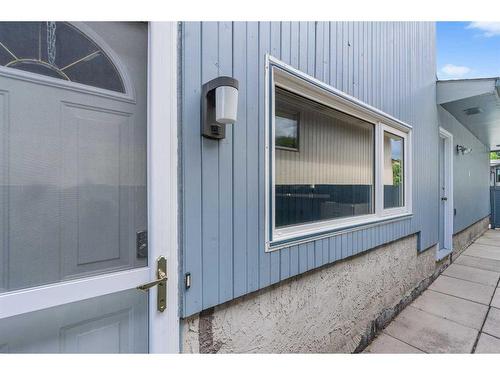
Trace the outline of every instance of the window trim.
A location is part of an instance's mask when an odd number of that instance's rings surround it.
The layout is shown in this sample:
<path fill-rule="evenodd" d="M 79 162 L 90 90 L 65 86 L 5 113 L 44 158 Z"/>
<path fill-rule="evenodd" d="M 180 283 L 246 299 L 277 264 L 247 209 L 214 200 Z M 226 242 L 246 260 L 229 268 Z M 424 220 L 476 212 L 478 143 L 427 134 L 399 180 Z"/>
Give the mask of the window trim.
<path fill-rule="evenodd" d="M 380 194 L 375 198 L 379 200 L 375 207 L 380 208 L 379 215 L 383 217 L 391 216 L 411 212 L 411 185 L 410 181 L 411 165 L 411 132 L 404 132 L 380 122 L 378 129 L 379 134 L 377 138 L 380 142 L 378 149 L 379 164 L 382 170 L 376 176 L 378 189 Z M 384 133 L 386 132 L 395 135 L 403 139 L 403 178 L 404 190 L 403 194 L 405 203 L 402 207 L 384 208 L 383 174 L 384 156 Z"/>
<path fill-rule="evenodd" d="M 265 251 L 268 252 L 325 237 L 333 234 L 356 230 L 363 226 L 367 226 L 382 222 L 406 218 L 412 215 L 412 127 L 405 123 L 294 68 L 270 55 L 266 55 L 265 68 L 265 183 Z M 275 111 L 275 89 L 276 85 L 306 98 L 374 124 L 375 149 L 374 168 L 375 173 L 374 186 L 375 209 L 373 214 L 319 221 L 289 226 L 277 229 L 275 225 L 275 154 L 276 148 L 274 143 L 275 131 L 274 121 Z M 404 182 L 404 195 L 405 205 L 402 207 L 383 209 L 382 161 L 383 153 L 383 130 L 388 131 L 404 138 L 404 161 L 405 165 Z"/>

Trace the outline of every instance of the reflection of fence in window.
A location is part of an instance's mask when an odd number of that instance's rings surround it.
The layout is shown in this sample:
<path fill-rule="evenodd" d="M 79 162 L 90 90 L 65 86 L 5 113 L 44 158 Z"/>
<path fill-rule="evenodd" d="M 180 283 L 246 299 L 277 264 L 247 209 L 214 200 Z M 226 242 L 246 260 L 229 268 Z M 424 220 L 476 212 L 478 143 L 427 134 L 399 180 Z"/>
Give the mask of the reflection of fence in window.
<path fill-rule="evenodd" d="M 403 204 L 403 192 L 402 185 L 384 185 L 384 207 L 386 208 L 401 207 Z"/>
<path fill-rule="evenodd" d="M 320 220 L 324 220 L 348 217 L 372 213 L 372 185 L 276 185 L 275 195 L 276 203 L 276 227 L 296 224 Z"/>

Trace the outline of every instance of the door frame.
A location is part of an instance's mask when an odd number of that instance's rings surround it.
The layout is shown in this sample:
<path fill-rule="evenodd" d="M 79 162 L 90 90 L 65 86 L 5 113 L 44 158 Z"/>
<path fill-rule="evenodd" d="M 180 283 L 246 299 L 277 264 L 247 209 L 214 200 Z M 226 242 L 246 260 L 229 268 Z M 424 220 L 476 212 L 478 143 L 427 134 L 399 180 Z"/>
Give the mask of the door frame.
<path fill-rule="evenodd" d="M 149 353 L 179 353 L 179 317 L 178 268 L 178 177 L 177 92 L 177 66 L 178 52 L 177 47 L 178 27 L 176 22 L 149 22 L 149 28 L 148 113 L 148 192 L 149 248 L 152 253 L 150 259 L 155 259 L 162 255 L 167 258 L 167 309 L 162 313 L 158 312 L 156 306 L 155 288 L 150 292 L 149 305 Z M 151 281 L 157 278 L 155 267 L 151 267 Z"/>
<path fill-rule="evenodd" d="M 156 260 L 161 254 L 167 258 L 167 309 L 162 313 L 158 313 L 156 305 L 156 288 L 150 289 L 149 308 L 149 353 L 179 353 L 179 318 L 178 273 L 178 196 L 177 119 L 177 22 L 150 22 L 148 29 L 148 69 L 147 152 L 147 183 L 149 250 L 149 266 L 60 282 L 8 292 L 0 293 L 0 319 L 53 307 L 134 288 L 157 278 Z"/>
<path fill-rule="evenodd" d="M 454 156 L 453 135 L 442 127 L 439 127 L 439 139 L 444 139 L 444 159 L 443 163 L 444 167 L 445 191 L 445 195 L 448 199 L 445 201 L 444 208 L 444 246 L 437 249 L 436 258 L 439 260 L 450 254 L 453 250 L 453 222 L 454 218 L 453 177 L 453 160 Z M 441 193 L 439 190 L 438 202 L 441 203 Z M 439 212 L 438 214 L 438 222 L 439 220 Z M 440 165 L 437 170 L 439 171 Z"/>

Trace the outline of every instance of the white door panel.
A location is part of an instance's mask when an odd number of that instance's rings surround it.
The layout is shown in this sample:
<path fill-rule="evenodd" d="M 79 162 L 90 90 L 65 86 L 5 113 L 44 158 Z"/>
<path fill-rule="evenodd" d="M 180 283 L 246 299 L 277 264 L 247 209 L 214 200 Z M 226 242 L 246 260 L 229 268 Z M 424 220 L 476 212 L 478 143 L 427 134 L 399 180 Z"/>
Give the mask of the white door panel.
<path fill-rule="evenodd" d="M 63 103 L 61 117 L 64 124 L 63 137 L 66 141 L 62 151 L 62 180 L 64 185 L 61 211 L 62 231 L 61 246 L 64 250 L 64 258 L 62 264 L 62 278 L 106 270 L 145 266 L 145 259 L 137 259 L 136 255 L 135 232 L 147 229 L 146 222 L 138 220 L 135 216 L 135 208 L 138 194 L 145 194 L 145 181 L 140 182 L 134 175 L 133 161 L 134 155 L 132 133 L 134 120 L 130 113 L 112 112 L 106 109 Z"/>
<path fill-rule="evenodd" d="M 454 152 L 453 135 L 444 129 L 439 127 L 439 132 L 440 136 L 439 141 L 439 203 L 438 232 L 439 248 L 436 258 L 441 259 L 449 254 L 453 249 L 453 219 L 454 215 L 453 204 L 453 158 Z"/>
<path fill-rule="evenodd" d="M 25 353 L 48 353 L 52 352 L 73 353 L 121 353 L 148 352 L 148 329 L 147 294 L 136 290 L 129 290 L 121 292 L 72 303 L 0 320 L 0 352 Z"/>
<path fill-rule="evenodd" d="M 440 193 L 439 210 L 439 249 L 444 249 L 445 247 L 444 238 L 445 240 L 445 206 L 446 202 L 443 198 L 447 199 L 446 195 L 445 174 L 445 138 L 439 138 L 439 189 Z"/>

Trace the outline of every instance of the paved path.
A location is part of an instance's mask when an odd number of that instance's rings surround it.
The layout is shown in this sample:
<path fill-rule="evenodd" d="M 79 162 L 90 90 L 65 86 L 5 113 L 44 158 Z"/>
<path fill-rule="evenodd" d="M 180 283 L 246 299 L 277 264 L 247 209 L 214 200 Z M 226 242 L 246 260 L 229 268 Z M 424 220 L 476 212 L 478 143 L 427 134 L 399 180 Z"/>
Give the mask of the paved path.
<path fill-rule="evenodd" d="M 489 230 L 468 248 L 433 282 L 425 292 L 400 313 L 372 343 L 364 352 L 371 353 L 500 353 L 500 231 Z"/>

